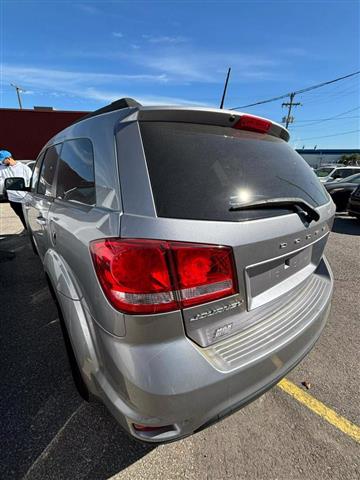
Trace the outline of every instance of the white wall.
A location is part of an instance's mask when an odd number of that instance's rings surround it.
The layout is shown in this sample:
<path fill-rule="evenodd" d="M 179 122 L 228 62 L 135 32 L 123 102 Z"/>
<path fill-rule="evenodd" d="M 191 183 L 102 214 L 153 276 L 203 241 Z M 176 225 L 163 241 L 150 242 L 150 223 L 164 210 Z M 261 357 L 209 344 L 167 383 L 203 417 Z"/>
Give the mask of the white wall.
<path fill-rule="evenodd" d="M 311 167 L 317 168 L 322 165 L 327 164 L 336 163 L 340 161 L 342 155 L 340 154 L 327 155 L 319 153 L 317 155 L 316 153 L 312 154 L 302 154 L 301 151 L 297 151 Z"/>

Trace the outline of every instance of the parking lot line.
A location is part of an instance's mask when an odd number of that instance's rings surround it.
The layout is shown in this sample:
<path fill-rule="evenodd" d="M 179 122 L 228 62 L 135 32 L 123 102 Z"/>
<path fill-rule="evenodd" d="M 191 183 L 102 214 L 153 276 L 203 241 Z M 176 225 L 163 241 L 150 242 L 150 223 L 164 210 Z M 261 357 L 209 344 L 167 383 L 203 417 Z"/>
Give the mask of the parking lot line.
<path fill-rule="evenodd" d="M 321 417 L 328 422 L 360 444 L 360 427 L 354 424 L 334 411 L 290 381 L 284 378 L 276 385 L 281 389 Z"/>

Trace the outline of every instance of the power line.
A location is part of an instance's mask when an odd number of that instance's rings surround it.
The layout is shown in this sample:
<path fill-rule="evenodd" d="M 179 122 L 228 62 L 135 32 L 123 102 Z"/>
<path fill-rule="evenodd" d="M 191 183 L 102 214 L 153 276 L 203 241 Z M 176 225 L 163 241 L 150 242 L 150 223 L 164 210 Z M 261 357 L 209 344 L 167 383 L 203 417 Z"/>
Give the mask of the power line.
<path fill-rule="evenodd" d="M 305 122 L 306 123 L 310 122 L 314 122 L 318 123 L 323 121 L 338 120 L 347 119 L 351 119 L 360 118 L 360 116 L 359 115 L 355 115 L 353 116 L 348 116 L 337 118 L 331 118 L 313 119 L 301 120 L 297 120 L 297 123 L 301 123 Z M 293 127 L 292 128 L 303 126 L 309 126 L 307 125 L 297 125 Z"/>
<path fill-rule="evenodd" d="M 315 91 L 305 92 L 308 97 L 314 99 L 321 97 L 328 96 L 334 96 L 348 92 L 349 92 L 356 87 L 358 90 L 359 86 L 359 79 L 355 76 L 347 80 L 346 85 L 342 83 L 338 83 L 337 85 L 331 85 L 331 91 L 325 90 Z"/>
<path fill-rule="evenodd" d="M 253 106 L 268 103 L 285 98 L 290 97 L 291 95 L 295 96 L 297 94 L 301 94 L 333 83 L 358 75 L 360 71 L 358 71 L 347 75 L 328 81 L 318 84 L 302 89 L 292 92 L 275 97 L 265 100 L 260 101 L 250 104 L 232 108 L 229 110 L 235 110 L 243 108 L 247 108 Z"/>
<path fill-rule="evenodd" d="M 354 108 L 338 114 L 327 118 L 316 120 L 306 125 L 295 126 L 295 128 L 307 127 L 313 125 L 321 123 L 335 119 L 341 119 L 342 115 L 347 115 L 345 114 L 350 113 L 359 109 L 360 107 L 360 106 Z M 355 117 L 351 117 L 354 118 L 358 118 L 356 115 Z M 350 117 L 343 117 L 346 118 L 352 118 Z"/>
<path fill-rule="evenodd" d="M 309 99 L 305 99 L 305 101 L 302 97 L 302 101 L 307 105 L 311 104 L 315 104 L 327 103 L 330 101 L 341 98 L 356 94 L 359 95 L 359 88 L 349 91 L 347 90 L 339 91 L 335 93 L 330 94 L 329 92 L 316 98 L 313 97 Z"/>
<path fill-rule="evenodd" d="M 329 135 L 312 137 L 302 138 L 297 139 L 299 138 L 294 139 L 294 141 L 300 141 L 317 139 L 324 138 L 332 137 L 336 136 L 340 136 L 348 134 L 355 133 L 360 131 L 360 129 L 355 130 L 349 131 Z"/>
<path fill-rule="evenodd" d="M 360 119 L 360 116 L 358 115 L 354 116 L 348 116 L 337 118 L 328 119 L 299 125 L 291 125 L 291 130 L 292 132 L 294 128 L 302 128 L 311 126 L 317 124 L 322 123 L 326 121 L 332 121 L 349 120 Z M 296 122 L 299 123 L 299 121 Z"/>

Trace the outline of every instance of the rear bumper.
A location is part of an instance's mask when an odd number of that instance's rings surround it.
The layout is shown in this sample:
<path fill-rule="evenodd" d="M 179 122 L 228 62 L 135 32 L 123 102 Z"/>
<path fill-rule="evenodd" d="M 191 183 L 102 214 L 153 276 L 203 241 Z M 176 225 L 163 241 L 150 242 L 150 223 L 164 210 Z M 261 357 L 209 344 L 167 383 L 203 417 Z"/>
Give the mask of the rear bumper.
<path fill-rule="evenodd" d="M 211 347 L 201 348 L 184 336 L 159 345 L 133 346 L 124 343 L 124 339 L 117 338 L 99 329 L 99 342 L 110 356 L 93 378 L 98 394 L 112 413 L 129 433 L 139 439 L 151 442 L 171 441 L 186 436 L 231 413 L 260 395 L 276 383 L 304 357 L 319 337 L 328 317 L 333 287 L 333 281 L 329 265 L 324 258 L 316 271 L 305 283 L 298 292 L 293 292 L 293 298 L 279 311 L 267 316 L 250 328 Z M 159 426 L 172 426 L 158 432 L 138 432 L 133 429 L 132 423 Z"/>

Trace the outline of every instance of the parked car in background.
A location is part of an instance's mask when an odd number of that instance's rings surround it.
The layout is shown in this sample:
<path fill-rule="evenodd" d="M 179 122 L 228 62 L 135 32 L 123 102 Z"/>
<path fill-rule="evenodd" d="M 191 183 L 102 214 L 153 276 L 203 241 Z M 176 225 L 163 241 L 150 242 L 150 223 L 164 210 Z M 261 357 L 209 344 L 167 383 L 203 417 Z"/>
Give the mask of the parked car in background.
<path fill-rule="evenodd" d="M 347 177 L 360 172 L 360 166 L 346 166 L 348 167 L 340 166 L 332 166 L 334 167 L 328 166 L 324 167 L 321 167 L 315 170 L 315 174 L 319 177 L 320 182 L 324 183 L 326 182 L 333 181 L 338 179 L 340 180 Z"/>
<path fill-rule="evenodd" d="M 347 208 L 349 215 L 354 216 L 359 220 L 360 220 L 360 184 L 357 188 L 350 196 Z"/>
<path fill-rule="evenodd" d="M 59 133 L 46 144 L 39 155 L 24 206 L 31 240 L 42 261 L 51 290 L 59 305 L 61 322 L 76 383 L 85 398 L 91 393 L 103 401 L 125 429 L 136 438 L 151 442 L 173 440 L 186 436 L 235 411 L 273 386 L 311 350 L 326 323 L 332 295 L 333 279 L 324 252 L 335 213 L 334 204 L 305 161 L 288 145 L 289 133 L 280 125 L 265 119 L 228 110 L 175 107 L 144 107 L 133 100 L 123 99 L 88 116 Z M 19 190 L 21 179 L 12 178 L 8 183 L 11 189 Z"/>
<path fill-rule="evenodd" d="M 324 183 L 326 189 L 331 196 L 336 206 L 336 211 L 345 211 L 348 203 L 349 198 L 351 194 L 357 187 L 360 183 L 360 173 L 349 176 L 343 179 L 338 179 L 337 181 Z"/>

